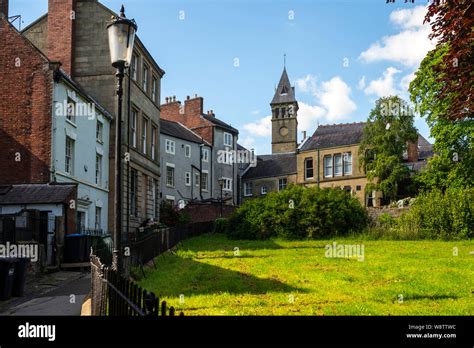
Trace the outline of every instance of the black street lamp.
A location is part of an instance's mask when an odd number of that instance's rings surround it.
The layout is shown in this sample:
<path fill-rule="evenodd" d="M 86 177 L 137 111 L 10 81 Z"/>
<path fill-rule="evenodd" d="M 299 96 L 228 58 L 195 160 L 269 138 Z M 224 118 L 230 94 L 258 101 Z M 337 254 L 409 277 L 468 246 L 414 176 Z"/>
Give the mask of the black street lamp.
<path fill-rule="evenodd" d="M 134 41 L 137 28 L 135 21 L 126 18 L 124 6 L 122 5 L 119 16 L 113 18 L 112 22 L 107 25 L 109 40 L 109 44 L 112 66 L 117 69 L 116 77 L 118 81 L 117 89 L 118 102 L 115 141 L 115 223 L 114 239 L 113 262 L 113 268 L 122 273 L 122 211 L 122 140 L 122 114 L 123 92 L 123 81 L 125 68 L 129 68 L 133 52 Z"/>
<path fill-rule="evenodd" d="M 222 177 L 218 179 L 218 183 L 220 187 L 220 217 L 222 217 L 223 213 L 223 193 L 224 177 L 223 179 Z"/>

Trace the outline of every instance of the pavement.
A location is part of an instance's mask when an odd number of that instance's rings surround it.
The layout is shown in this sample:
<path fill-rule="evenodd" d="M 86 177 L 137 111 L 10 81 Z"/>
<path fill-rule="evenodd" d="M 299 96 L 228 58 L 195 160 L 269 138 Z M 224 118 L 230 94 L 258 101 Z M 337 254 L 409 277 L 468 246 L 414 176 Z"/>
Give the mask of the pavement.
<path fill-rule="evenodd" d="M 17 298 L 13 298 L 8 301 L 0 302 L 0 315 L 29 316 L 77 316 L 81 315 L 81 309 L 83 301 L 90 291 L 90 282 L 91 284 L 90 272 L 67 272 L 63 271 L 44 276 L 32 284 L 27 285 L 27 290 L 24 297 Z"/>

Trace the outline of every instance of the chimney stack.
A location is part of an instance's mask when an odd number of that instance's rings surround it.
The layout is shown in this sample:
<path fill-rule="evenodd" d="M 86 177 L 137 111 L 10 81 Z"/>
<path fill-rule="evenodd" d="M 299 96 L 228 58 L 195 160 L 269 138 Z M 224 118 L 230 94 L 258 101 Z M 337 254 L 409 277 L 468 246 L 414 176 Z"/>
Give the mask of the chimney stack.
<path fill-rule="evenodd" d="M 9 14 L 9 0 L 0 0 L 0 13 L 3 13 L 8 20 Z"/>
<path fill-rule="evenodd" d="M 304 129 L 303 134 L 303 140 L 305 140 L 307 135 L 306 131 Z"/>
<path fill-rule="evenodd" d="M 76 8 L 76 0 L 48 0 L 48 20 L 47 51 L 47 55 L 50 60 L 62 62 L 62 68 L 68 75 L 72 77 L 73 52 L 75 20 L 76 16 L 75 12 Z"/>
<path fill-rule="evenodd" d="M 417 162 L 419 158 L 418 143 L 408 142 L 407 147 L 407 161 L 410 162 Z"/>

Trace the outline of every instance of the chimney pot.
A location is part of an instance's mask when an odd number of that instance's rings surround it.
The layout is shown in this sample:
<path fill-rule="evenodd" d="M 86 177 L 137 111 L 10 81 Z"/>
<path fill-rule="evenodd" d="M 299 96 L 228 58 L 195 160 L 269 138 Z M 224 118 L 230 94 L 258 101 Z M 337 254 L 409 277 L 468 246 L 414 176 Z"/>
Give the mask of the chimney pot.
<path fill-rule="evenodd" d="M 198 96 L 196 93 L 194 97 L 197 98 Z"/>
<path fill-rule="evenodd" d="M 177 101 L 176 100 L 176 96 L 173 96 L 173 102 Z"/>
<path fill-rule="evenodd" d="M 190 100 L 190 96 L 188 94 L 187 99 L 188 100 Z"/>
<path fill-rule="evenodd" d="M 165 98 L 166 103 L 168 103 L 168 97 Z"/>

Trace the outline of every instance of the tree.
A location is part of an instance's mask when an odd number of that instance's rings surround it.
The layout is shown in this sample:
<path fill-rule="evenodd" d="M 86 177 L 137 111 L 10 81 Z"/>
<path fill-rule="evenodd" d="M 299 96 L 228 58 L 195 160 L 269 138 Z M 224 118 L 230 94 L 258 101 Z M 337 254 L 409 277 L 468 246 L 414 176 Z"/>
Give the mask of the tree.
<path fill-rule="evenodd" d="M 366 186 L 369 191 L 375 190 L 382 191 L 384 195 L 392 200 L 396 199 L 399 183 L 409 177 L 409 170 L 403 163 L 403 155 L 407 150 L 407 146 L 408 142 L 416 143 L 418 136 L 416 128 L 414 126 L 414 118 L 413 113 L 407 102 L 397 96 L 390 96 L 378 99 L 374 108 L 371 112 L 364 130 L 362 139 L 359 150 L 359 156 L 361 165 L 364 169 L 370 183 Z"/>
<path fill-rule="evenodd" d="M 439 44 L 437 48 L 429 52 L 421 63 L 414 80 L 409 84 L 410 100 L 415 104 L 415 111 L 419 112 L 421 116 L 425 118 L 430 128 L 431 136 L 435 139 L 434 146 L 435 155 L 429 161 L 426 169 L 422 171 L 416 181 L 425 189 L 439 189 L 444 190 L 449 187 L 472 187 L 474 183 L 474 150 L 473 145 L 474 141 L 474 120 L 470 118 L 465 118 L 450 120 L 445 116 L 450 112 L 453 96 L 443 97 L 444 76 L 439 77 L 439 67 L 443 65 L 446 56 L 449 52 L 449 44 Z"/>
<path fill-rule="evenodd" d="M 451 119 L 462 119 L 466 117 L 472 117 L 474 110 L 474 87 L 473 83 L 474 75 L 472 64 L 474 60 L 474 42 L 473 38 L 474 18 L 474 2 L 467 0 L 434 0 L 429 6 L 424 21 L 431 24 L 432 32 L 429 39 L 436 39 L 446 52 L 442 55 L 442 59 L 434 67 L 437 74 L 436 79 L 440 86 L 439 97 L 447 101 L 447 112 L 442 116 Z"/>

